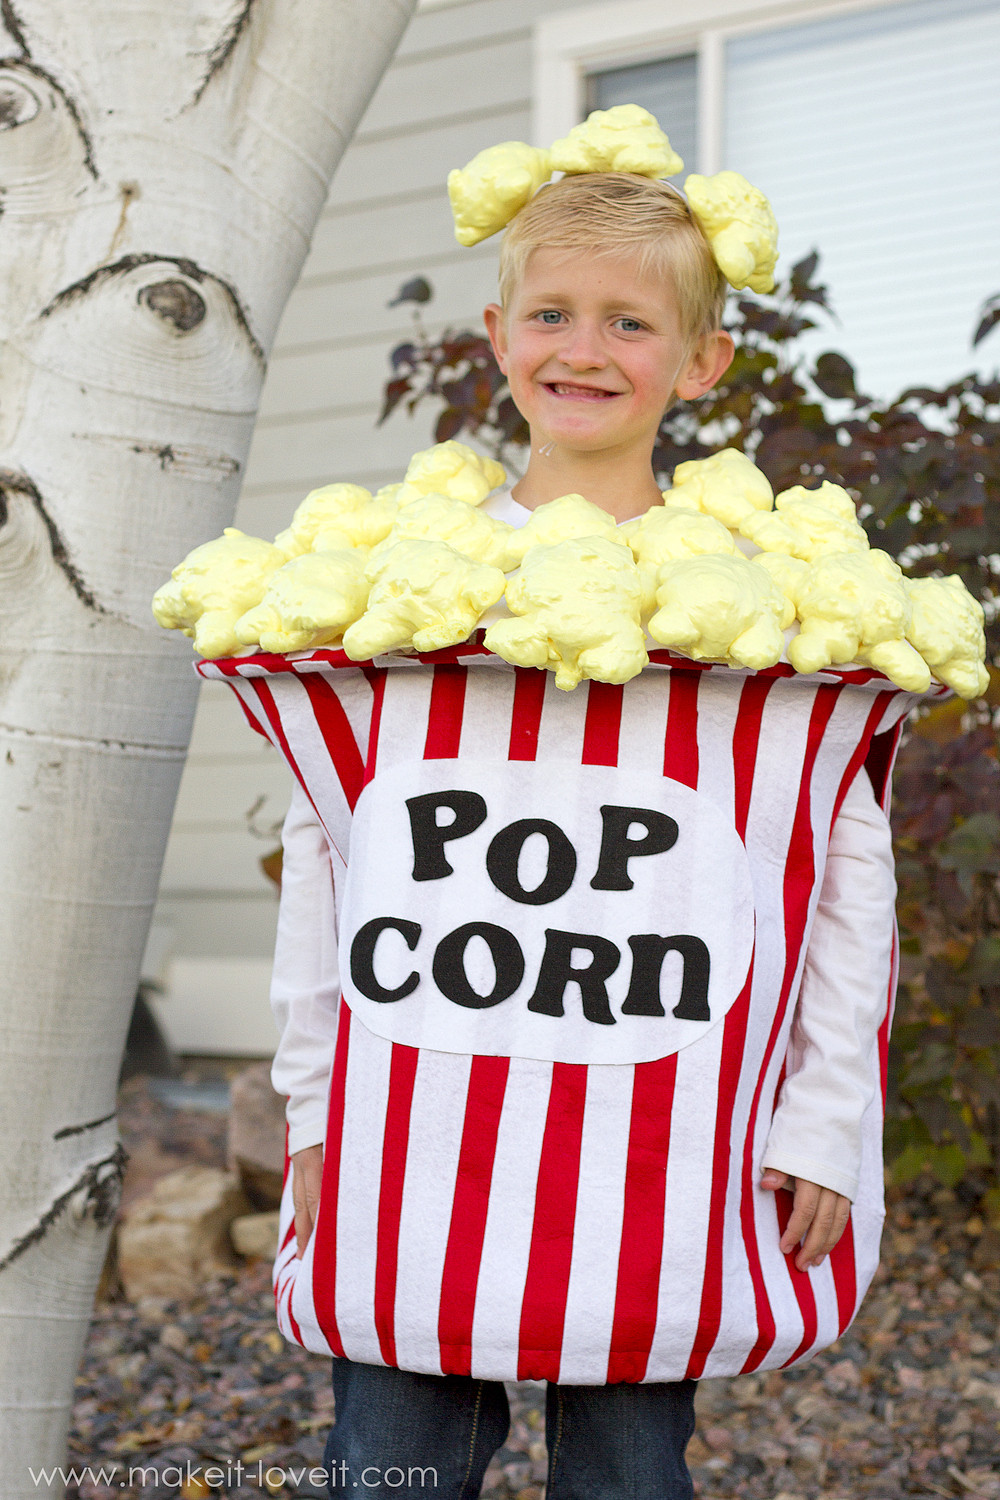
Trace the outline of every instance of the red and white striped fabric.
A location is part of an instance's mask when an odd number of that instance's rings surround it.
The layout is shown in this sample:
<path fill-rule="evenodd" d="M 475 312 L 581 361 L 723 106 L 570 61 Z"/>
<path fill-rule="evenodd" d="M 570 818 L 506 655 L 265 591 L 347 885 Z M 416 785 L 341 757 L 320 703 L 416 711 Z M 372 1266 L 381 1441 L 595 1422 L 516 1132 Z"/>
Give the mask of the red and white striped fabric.
<path fill-rule="evenodd" d="M 755 906 L 753 949 L 745 982 L 683 1040 L 649 1061 L 567 1062 L 558 1055 L 501 1055 L 494 1029 L 486 1048 L 410 1045 L 377 1017 L 405 1012 L 408 1003 L 367 1005 L 378 1031 L 342 998 L 332 1075 L 320 1210 L 306 1255 L 295 1260 L 290 1191 L 286 1188 L 275 1280 L 280 1325 L 286 1336 L 314 1350 L 423 1372 L 581 1383 L 672 1380 L 788 1366 L 837 1338 L 852 1318 L 877 1264 L 882 1212 L 881 1097 L 865 1113 L 860 1186 L 848 1231 L 822 1266 L 801 1274 L 778 1246 L 788 1196 L 758 1190 L 759 1165 L 781 1080 L 793 1010 L 831 829 L 841 801 L 863 761 L 885 795 L 901 724 L 915 700 L 872 670 L 853 666 L 803 678 L 783 665 L 758 674 L 702 665 L 662 652 L 625 688 L 592 683 L 562 694 L 545 671 L 510 668 L 474 643 L 429 657 L 354 664 L 335 650 L 200 663 L 201 676 L 229 681 L 253 726 L 277 746 L 305 790 L 328 836 L 335 872 L 349 869 L 354 806 L 412 771 L 416 788 L 491 766 L 501 787 L 506 766 L 537 766 L 540 787 L 595 766 L 649 789 L 639 812 L 663 789 L 711 802 L 746 849 Z M 525 903 L 506 919 L 529 955 L 538 908 Z M 517 1010 L 523 1035 L 524 1002 L 504 996 L 504 1004 L 462 1010 L 462 1025 Z M 883 1080 L 894 974 L 879 1040 Z M 388 965 L 414 958 L 396 937 Z M 634 857 L 625 869 L 638 878 L 653 861 Z M 434 988 L 422 969 L 413 1005 Z M 528 798 L 523 813 L 547 815 Z"/>

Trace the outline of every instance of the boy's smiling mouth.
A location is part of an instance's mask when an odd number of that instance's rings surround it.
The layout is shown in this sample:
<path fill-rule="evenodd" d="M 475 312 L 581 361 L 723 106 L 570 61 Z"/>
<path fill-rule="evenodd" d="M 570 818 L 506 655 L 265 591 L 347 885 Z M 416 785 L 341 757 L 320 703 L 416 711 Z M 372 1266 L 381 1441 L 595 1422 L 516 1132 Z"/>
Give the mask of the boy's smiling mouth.
<path fill-rule="evenodd" d="M 590 401 L 597 401 L 609 399 L 623 393 L 613 390 L 565 382 L 545 382 L 545 388 L 558 397 L 566 397 Z"/>

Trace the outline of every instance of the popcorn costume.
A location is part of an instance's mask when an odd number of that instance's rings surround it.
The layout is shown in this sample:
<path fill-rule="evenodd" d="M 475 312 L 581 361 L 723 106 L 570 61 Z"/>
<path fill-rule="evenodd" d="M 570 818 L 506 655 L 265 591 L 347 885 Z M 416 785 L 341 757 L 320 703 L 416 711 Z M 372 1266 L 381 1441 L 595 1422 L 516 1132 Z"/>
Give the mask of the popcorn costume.
<path fill-rule="evenodd" d="M 773 498 L 766 478 L 735 451 L 679 468 L 662 510 L 621 526 L 578 495 L 527 512 L 502 490 L 501 468 L 454 441 L 416 455 L 402 483 L 372 496 L 344 484 L 313 492 L 269 552 L 234 533 L 191 554 L 153 604 L 160 621 L 220 647 L 197 671 L 232 686 L 251 725 L 283 754 L 297 782 L 288 821 L 273 1000 L 284 1031 L 273 1079 L 289 1096 L 289 1151 L 326 1141 L 318 1218 L 302 1260 L 296 1259 L 289 1175 L 274 1280 L 282 1333 L 311 1350 L 416 1372 L 581 1385 L 669 1381 L 792 1365 L 837 1338 L 851 1321 L 876 1268 L 882 1211 L 881 1129 L 896 956 L 886 809 L 890 771 L 904 718 L 923 693 L 982 691 L 982 611 L 956 580 L 905 581 L 890 558 L 870 549 L 849 497 L 835 486 Z M 554 169 L 674 172 L 681 166 L 650 115 L 629 106 L 595 115 L 547 153 L 514 142 L 491 149 L 449 180 L 459 238 L 469 245 L 501 228 Z M 740 285 L 767 285 L 774 264 L 773 220 L 757 190 L 725 173 L 695 182 L 691 203 Z M 764 1165 L 819 1182 L 854 1200 L 848 1230 L 822 1265 L 800 1273 L 778 1245 L 792 1200 L 758 1188 Z M 230 600 L 224 587 L 228 556 L 238 562 Z"/>

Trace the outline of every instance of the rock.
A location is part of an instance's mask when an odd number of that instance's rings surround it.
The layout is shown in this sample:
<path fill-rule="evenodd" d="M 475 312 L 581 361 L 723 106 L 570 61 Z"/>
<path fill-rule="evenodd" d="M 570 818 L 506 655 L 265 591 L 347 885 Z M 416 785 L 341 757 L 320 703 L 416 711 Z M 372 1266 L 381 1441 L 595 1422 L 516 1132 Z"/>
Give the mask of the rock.
<path fill-rule="evenodd" d="M 279 1225 L 279 1213 L 274 1211 L 244 1215 L 233 1220 L 230 1226 L 230 1235 L 235 1250 L 242 1256 L 273 1260 L 277 1252 Z"/>
<path fill-rule="evenodd" d="M 231 1171 L 238 1172 L 242 1184 L 254 1207 L 260 1210 L 275 1209 L 280 1205 L 284 1164 L 285 1132 L 285 1100 L 271 1087 L 269 1063 L 254 1064 L 238 1074 L 231 1084 L 227 1161 Z"/>
<path fill-rule="evenodd" d="M 207 1279 L 232 1267 L 234 1261 L 228 1230 L 233 1219 L 247 1212 L 249 1206 L 236 1175 L 214 1168 L 189 1165 L 159 1179 L 148 1194 L 132 1204 L 123 1217 L 118 1229 L 118 1268 L 126 1298 L 133 1303 L 145 1298 L 185 1299 Z"/>

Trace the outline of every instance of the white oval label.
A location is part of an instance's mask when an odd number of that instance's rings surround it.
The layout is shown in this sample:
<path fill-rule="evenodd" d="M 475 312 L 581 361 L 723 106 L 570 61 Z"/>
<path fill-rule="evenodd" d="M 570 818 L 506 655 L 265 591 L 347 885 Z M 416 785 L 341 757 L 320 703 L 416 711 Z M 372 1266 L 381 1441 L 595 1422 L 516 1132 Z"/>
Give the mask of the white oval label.
<path fill-rule="evenodd" d="M 746 851 L 736 830 L 710 798 L 679 783 L 612 767 L 462 760 L 415 761 L 378 773 L 357 801 L 340 923 L 341 978 L 349 1007 L 372 1032 L 399 1043 L 445 1051 L 583 1063 L 635 1063 L 664 1057 L 693 1042 L 721 1021 L 747 982 L 754 941 L 753 887 Z"/>

